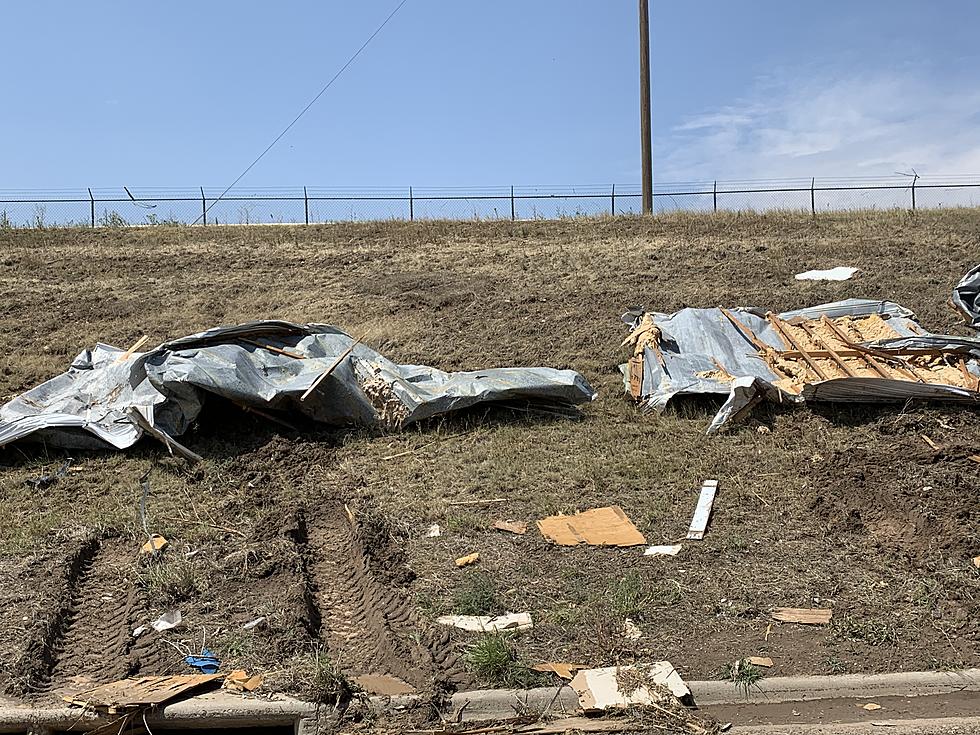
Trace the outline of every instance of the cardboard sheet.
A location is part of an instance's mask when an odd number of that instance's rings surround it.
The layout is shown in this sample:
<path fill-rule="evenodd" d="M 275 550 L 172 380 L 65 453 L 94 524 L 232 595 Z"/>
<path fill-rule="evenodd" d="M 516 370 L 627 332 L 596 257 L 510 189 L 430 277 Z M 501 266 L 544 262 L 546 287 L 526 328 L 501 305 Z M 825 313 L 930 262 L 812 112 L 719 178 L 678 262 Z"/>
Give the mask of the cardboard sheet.
<path fill-rule="evenodd" d="M 166 703 L 223 678 L 223 675 L 205 675 L 151 676 L 125 679 L 98 686 L 64 699 L 69 702 L 78 705 L 106 709 L 112 712 L 120 709 L 141 707 Z"/>
<path fill-rule="evenodd" d="M 548 539 L 560 545 L 572 546 L 582 544 L 626 547 L 646 544 L 645 538 L 629 519 L 619 506 L 611 506 L 591 510 L 569 516 L 561 515 L 547 517 L 536 521 L 541 533 Z"/>

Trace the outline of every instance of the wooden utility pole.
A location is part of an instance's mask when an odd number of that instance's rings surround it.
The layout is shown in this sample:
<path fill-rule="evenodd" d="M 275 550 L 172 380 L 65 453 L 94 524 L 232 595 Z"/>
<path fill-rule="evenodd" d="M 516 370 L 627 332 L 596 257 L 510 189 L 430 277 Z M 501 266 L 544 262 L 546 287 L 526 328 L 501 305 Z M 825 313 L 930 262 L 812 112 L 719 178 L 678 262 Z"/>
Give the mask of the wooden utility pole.
<path fill-rule="evenodd" d="M 644 214 L 652 214 L 653 210 L 652 151 L 651 126 L 650 71 L 649 18 L 648 0 L 639 0 L 640 67 L 640 94 L 642 178 L 642 210 Z"/>

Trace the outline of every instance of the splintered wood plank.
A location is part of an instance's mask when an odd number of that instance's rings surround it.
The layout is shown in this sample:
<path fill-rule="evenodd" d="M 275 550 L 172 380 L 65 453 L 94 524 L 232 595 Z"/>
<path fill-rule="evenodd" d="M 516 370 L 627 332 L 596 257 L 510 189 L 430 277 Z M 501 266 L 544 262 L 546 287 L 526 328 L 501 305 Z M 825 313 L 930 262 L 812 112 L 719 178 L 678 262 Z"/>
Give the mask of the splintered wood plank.
<path fill-rule="evenodd" d="M 773 619 L 778 621 L 814 625 L 825 625 L 829 623 L 831 619 L 833 611 L 829 609 L 807 608 L 776 608 L 772 614 Z"/>
<path fill-rule="evenodd" d="M 224 678 L 222 674 L 205 675 L 153 676 L 123 679 L 96 687 L 65 698 L 66 701 L 76 704 L 101 708 L 128 708 L 163 704 L 208 684 Z"/>
<path fill-rule="evenodd" d="M 629 358 L 627 365 L 628 365 L 629 386 L 631 396 L 635 399 L 641 398 L 643 371 L 643 359 L 642 355 L 637 355 Z"/>
<path fill-rule="evenodd" d="M 705 535 L 718 485 L 718 480 L 705 480 L 701 488 L 698 501 L 692 521 L 686 538 L 690 540 L 701 540 Z"/>

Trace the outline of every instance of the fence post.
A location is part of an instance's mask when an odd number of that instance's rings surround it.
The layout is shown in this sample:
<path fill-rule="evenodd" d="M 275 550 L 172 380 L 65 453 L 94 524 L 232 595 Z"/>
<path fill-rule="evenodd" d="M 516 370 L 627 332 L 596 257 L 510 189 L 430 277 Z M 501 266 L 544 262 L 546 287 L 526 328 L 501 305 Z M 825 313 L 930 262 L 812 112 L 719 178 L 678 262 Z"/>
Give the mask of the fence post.
<path fill-rule="evenodd" d="M 811 180 L 811 214 L 815 216 L 815 176 Z"/>
<path fill-rule="evenodd" d="M 612 184 L 611 189 L 611 215 L 615 217 L 615 184 Z"/>
<path fill-rule="evenodd" d="M 410 221 L 414 221 L 414 207 L 413 190 L 411 186 L 409 188 L 409 195 L 410 217 Z"/>
<path fill-rule="evenodd" d="M 307 188 L 308 187 L 304 186 L 304 210 L 305 224 L 309 226 L 309 216 L 308 201 Z"/>
<path fill-rule="evenodd" d="M 916 211 L 916 200 L 915 189 L 918 176 L 917 173 L 914 173 L 913 181 L 911 187 L 911 205 L 912 211 Z"/>
<path fill-rule="evenodd" d="M 206 200 L 204 192 L 203 187 L 200 187 L 202 202 L 202 215 L 203 225 L 207 226 L 207 213 Z"/>
<path fill-rule="evenodd" d="M 95 201 L 90 187 L 88 191 L 90 199 L 90 206 L 91 224 L 92 228 L 96 228 L 95 211 Z"/>
<path fill-rule="evenodd" d="M 717 182 L 716 179 L 713 183 L 713 212 L 717 214 Z"/>
<path fill-rule="evenodd" d="M 516 221 L 516 213 L 515 202 L 514 187 L 515 186 L 511 185 L 510 192 L 511 213 L 511 217 L 512 221 Z"/>

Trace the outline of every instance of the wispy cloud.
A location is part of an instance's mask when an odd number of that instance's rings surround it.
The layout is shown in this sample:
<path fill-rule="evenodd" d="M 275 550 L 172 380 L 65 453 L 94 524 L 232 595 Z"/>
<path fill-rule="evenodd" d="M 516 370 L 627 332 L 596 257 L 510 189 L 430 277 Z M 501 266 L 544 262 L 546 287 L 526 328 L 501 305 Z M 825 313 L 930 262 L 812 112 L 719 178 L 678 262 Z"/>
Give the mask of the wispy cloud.
<path fill-rule="evenodd" d="M 660 180 L 832 177 L 859 175 L 888 175 L 913 169 L 924 175 L 980 173 L 980 87 L 946 78 L 929 79 L 913 74 L 893 71 L 858 75 L 817 73 L 784 78 L 759 80 L 748 94 L 683 121 L 661 139 L 657 148 L 671 152 L 658 162 Z"/>

